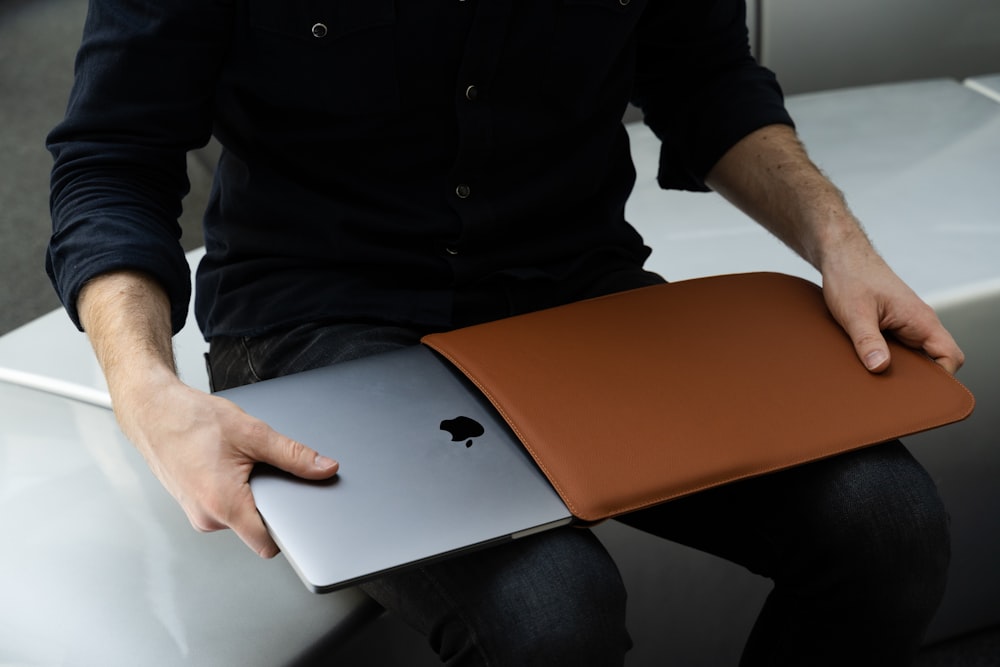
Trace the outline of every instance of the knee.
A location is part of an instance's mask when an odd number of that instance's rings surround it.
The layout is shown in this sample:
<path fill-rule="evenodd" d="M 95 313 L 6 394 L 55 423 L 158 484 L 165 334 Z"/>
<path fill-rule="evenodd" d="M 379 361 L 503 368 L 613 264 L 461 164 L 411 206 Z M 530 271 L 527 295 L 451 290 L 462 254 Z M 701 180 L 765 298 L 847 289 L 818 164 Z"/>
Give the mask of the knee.
<path fill-rule="evenodd" d="M 854 510 L 855 521 L 849 524 L 855 531 L 864 530 L 864 536 L 858 536 L 861 543 L 867 546 L 866 555 L 871 559 L 888 567 L 911 563 L 915 566 L 946 568 L 950 557 L 950 539 L 949 518 L 933 481 L 920 464 L 900 445 L 886 446 L 886 451 L 874 450 L 865 469 L 857 478 L 846 498 L 849 508 Z"/>
<path fill-rule="evenodd" d="M 491 641 L 505 645 L 496 652 L 508 655 L 503 664 L 524 666 L 543 665 L 621 665 L 630 642 L 624 625 L 625 595 L 620 589 L 605 590 L 600 583 L 591 583 L 588 590 L 575 589 L 534 591 L 529 595 L 513 595 L 506 600 L 506 623 L 493 629 L 500 631 Z"/>
<path fill-rule="evenodd" d="M 834 496 L 819 527 L 826 533 L 821 542 L 828 551 L 827 555 L 855 585 L 868 586 L 874 594 L 881 594 L 887 599 L 906 599 L 922 605 L 935 606 L 943 593 L 950 557 L 949 518 L 932 479 L 919 463 L 898 443 L 871 448 L 851 459 L 844 459 L 835 472 Z"/>
<path fill-rule="evenodd" d="M 466 610 L 463 618 L 450 625 L 448 638 L 441 634 L 432 639 L 444 659 L 450 650 L 454 664 L 466 664 L 456 654 L 478 654 L 468 663 L 476 665 L 481 657 L 488 656 L 488 664 L 528 666 L 577 665 L 621 665 L 631 643 L 625 625 L 626 592 L 617 569 L 603 548 L 593 549 L 593 535 L 581 535 L 562 540 L 557 550 L 540 549 L 527 579 L 523 572 L 513 580 L 499 577 L 484 588 L 482 598 Z"/>

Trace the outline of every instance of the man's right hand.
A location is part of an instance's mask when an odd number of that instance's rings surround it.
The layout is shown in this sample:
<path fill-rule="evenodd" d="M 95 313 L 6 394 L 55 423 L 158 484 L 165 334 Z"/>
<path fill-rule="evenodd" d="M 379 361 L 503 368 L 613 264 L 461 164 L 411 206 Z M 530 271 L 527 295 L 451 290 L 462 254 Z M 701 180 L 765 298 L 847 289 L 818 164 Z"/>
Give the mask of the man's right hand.
<path fill-rule="evenodd" d="M 278 548 L 269 535 L 256 508 L 249 484 L 249 478 L 255 463 L 264 462 L 305 479 L 324 479 L 336 474 L 339 464 L 300 443 L 276 432 L 263 422 L 247 414 L 230 401 L 192 389 L 175 379 L 163 387 L 157 387 L 139 406 L 128 400 L 131 426 L 127 433 L 143 455 L 156 476 L 182 507 L 193 527 L 204 532 L 230 528 L 259 556 L 269 558 L 278 553 Z"/>
<path fill-rule="evenodd" d="M 159 480 L 181 505 L 193 526 L 202 532 L 231 528 L 253 551 L 266 558 L 279 553 L 256 509 L 248 481 L 255 462 L 264 462 L 306 479 L 325 479 L 337 473 L 338 464 L 300 443 L 283 436 L 227 400 L 195 390 L 182 383 L 174 371 L 168 299 L 157 283 L 146 275 L 134 272 L 119 272 L 97 277 L 84 288 L 78 302 L 81 318 L 106 376 L 117 420 L 126 436 L 136 445 Z"/>

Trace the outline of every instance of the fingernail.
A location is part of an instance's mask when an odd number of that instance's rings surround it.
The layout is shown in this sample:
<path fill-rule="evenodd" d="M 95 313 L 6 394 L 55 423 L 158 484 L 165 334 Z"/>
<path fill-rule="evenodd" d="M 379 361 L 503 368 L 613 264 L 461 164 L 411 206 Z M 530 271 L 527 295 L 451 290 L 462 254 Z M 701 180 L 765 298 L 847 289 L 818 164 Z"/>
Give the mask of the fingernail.
<path fill-rule="evenodd" d="M 318 468 L 323 469 L 328 469 L 336 465 L 337 465 L 336 461 L 328 457 L 321 455 L 317 455 L 314 461 L 314 465 Z"/>
<path fill-rule="evenodd" d="M 883 364 L 887 357 L 886 353 L 881 350 L 876 350 L 867 354 L 864 359 L 865 364 L 868 369 L 873 369 L 878 367 Z"/>

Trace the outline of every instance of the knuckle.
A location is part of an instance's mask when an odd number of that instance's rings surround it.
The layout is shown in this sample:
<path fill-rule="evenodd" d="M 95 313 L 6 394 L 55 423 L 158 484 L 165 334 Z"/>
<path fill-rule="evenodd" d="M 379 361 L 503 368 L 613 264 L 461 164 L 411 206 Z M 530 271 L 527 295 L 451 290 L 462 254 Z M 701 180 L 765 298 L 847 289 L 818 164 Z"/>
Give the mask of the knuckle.
<path fill-rule="evenodd" d="M 270 439 L 271 433 L 271 429 L 265 422 L 252 418 L 245 423 L 243 437 L 250 442 L 266 442 Z"/>
<path fill-rule="evenodd" d="M 226 527 L 219 522 L 209 513 L 202 511 L 197 511 L 188 514 L 189 521 L 194 529 L 201 533 L 208 533 L 215 532 Z"/>
<path fill-rule="evenodd" d="M 278 443 L 278 447 L 281 451 L 280 453 L 288 460 L 296 460 L 302 457 L 306 450 L 306 449 L 301 443 L 286 437 L 280 437 Z"/>
<path fill-rule="evenodd" d="M 870 331 L 857 333 L 854 337 L 854 343 L 859 348 L 863 348 L 881 344 L 884 339 L 881 334 Z"/>
<path fill-rule="evenodd" d="M 196 501 L 185 507 L 185 511 L 191 524 L 196 531 L 203 533 L 208 533 L 223 530 L 229 527 L 228 517 L 229 511 L 223 497 L 217 494 L 200 494 Z"/>

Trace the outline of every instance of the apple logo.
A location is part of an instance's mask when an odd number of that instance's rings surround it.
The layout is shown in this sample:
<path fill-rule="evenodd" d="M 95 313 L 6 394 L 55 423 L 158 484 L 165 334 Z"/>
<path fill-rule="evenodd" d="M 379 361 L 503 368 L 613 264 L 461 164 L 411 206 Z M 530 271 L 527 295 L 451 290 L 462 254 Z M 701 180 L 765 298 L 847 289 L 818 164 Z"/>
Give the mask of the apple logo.
<path fill-rule="evenodd" d="M 453 442 L 466 441 L 465 445 L 467 448 L 472 446 L 473 442 L 473 438 L 483 435 L 485 431 L 482 425 L 473 419 L 463 416 L 459 416 L 455 418 L 443 420 L 440 425 L 440 429 L 449 433 Z"/>

